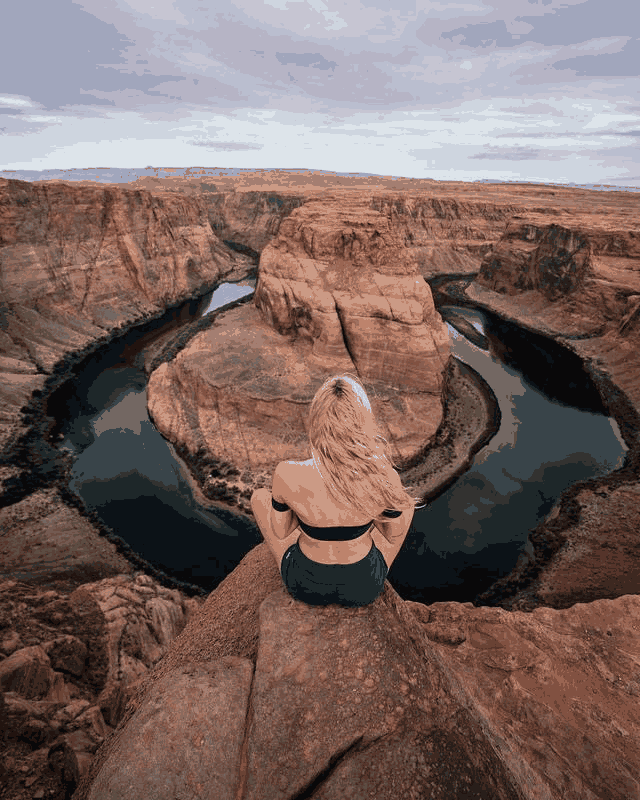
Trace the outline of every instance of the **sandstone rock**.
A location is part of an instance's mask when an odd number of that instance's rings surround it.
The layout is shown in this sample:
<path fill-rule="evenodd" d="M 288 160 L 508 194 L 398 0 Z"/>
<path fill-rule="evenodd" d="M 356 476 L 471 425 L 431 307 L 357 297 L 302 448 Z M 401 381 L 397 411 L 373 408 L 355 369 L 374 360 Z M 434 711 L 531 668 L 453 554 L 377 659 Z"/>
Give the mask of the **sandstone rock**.
<path fill-rule="evenodd" d="M 126 728 L 119 730 L 111 740 L 111 758 L 104 763 L 91 786 L 88 796 L 92 800 L 102 798 L 147 796 L 173 798 L 177 796 L 232 798 L 236 796 L 247 705 L 253 672 L 252 664 L 244 658 L 223 658 L 209 665 L 186 666 L 156 684 L 145 705 L 135 714 Z M 142 757 L 134 759 L 130 757 L 134 750 Z"/>
<path fill-rule="evenodd" d="M 449 354 L 449 343 L 446 328 L 434 308 L 430 289 L 408 257 L 408 251 L 385 215 L 373 210 L 365 202 L 337 203 L 326 199 L 309 201 L 285 220 L 278 235 L 262 252 L 254 302 L 265 318 L 280 334 L 308 338 L 313 344 L 313 355 L 338 361 L 351 360 L 362 378 L 437 393 L 441 389 L 443 369 Z"/>
<path fill-rule="evenodd" d="M 640 283 L 634 263 L 640 258 L 638 235 L 626 219 L 601 217 L 561 217 L 554 224 L 533 214 L 524 218 L 515 218 L 508 225 L 502 237 L 485 258 L 473 287 L 481 287 L 511 297 L 534 292 L 545 313 L 540 321 L 544 327 L 547 316 L 560 335 L 601 335 L 607 323 L 619 326 L 627 315 L 633 315 L 636 300 L 640 291 Z M 473 299 L 473 288 L 468 295 Z"/>
<path fill-rule="evenodd" d="M 605 486 L 578 490 L 569 502 L 555 509 L 540 536 L 540 553 L 554 538 L 571 558 L 554 562 L 554 580 L 545 582 L 544 570 L 534 590 L 521 593 L 522 608 L 546 602 L 570 605 L 560 622 L 554 610 L 541 608 L 523 616 L 529 623 L 538 612 L 543 630 L 514 624 L 521 611 L 494 614 L 495 609 L 474 609 L 485 616 L 459 615 L 454 605 L 420 612 L 420 634 L 409 624 L 412 636 L 445 675 L 444 702 L 462 703 L 479 722 L 521 797 L 638 797 L 638 718 L 632 716 L 637 701 L 637 607 L 626 596 L 576 607 L 574 598 L 589 599 L 589 585 L 601 592 L 636 590 L 634 544 L 638 427 L 637 335 L 640 304 L 631 234 L 637 227 L 637 200 L 629 195 L 545 187 L 433 186 L 431 197 L 399 203 L 398 192 L 367 194 L 373 209 L 388 216 L 424 276 L 442 271 L 472 274 L 489 255 L 508 217 L 538 211 L 546 217 L 535 224 L 542 233 L 540 240 L 514 239 L 535 252 L 546 234 L 547 252 L 539 251 L 530 289 L 502 295 L 478 283 L 470 290 L 479 303 L 574 348 L 606 391 L 630 447 L 626 473 Z M 106 616 L 89 591 L 75 596 L 73 605 L 62 596 L 45 598 L 40 606 L 15 581 L 0 581 L 3 619 L 21 639 L 15 652 L 54 640 L 60 635 L 73 635 L 88 646 L 88 662 L 81 676 L 57 671 L 45 697 L 69 695 L 62 708 L 72 707 L 82 693 L 91 708 L 109 680 L 120 692 L 121 705 L 113 713 L 113 723 L 143 707 L 145 694 L 163 668 L 180 663 L 180 652 L 206 667 L 211 659 L 234 655 L 255 663 L 258 649 L 258 606 L 251 603 L 280 588 L 280 579 L 266 545 L 260 545 L 242 567 L 252 586 L 224 581 L 203 607 L 196 599 L 181 603 L 187 624 L 163 659 L 154 662 L 150 619 L 122 589 L 111 603 L 116 618 L 127 618 L 118 646 L 119 673 L 109 673 L 107 657 L 99 668 Z M 151 301 L 140 292 L 136 308 L 125 302 L 110 316 L 119 299 L 93 269 L 84 270 L 95 305 L 58 311 L 52 298 L 65 292 L 56 262 L 41 251 L 43 265 L 57 276 L 52 281 L 39 265 L 41 283 L 25 283 L 28 291 L 0 309 L 0 320 L 10 322 L 0 333 L 0 446 L 14 443 L 25 430 L 19 412 L 34 388 L 41 388 L 56 355 L 77 348 L 144 314 Z M 423 747 L 406 744 L 420 726 L 408 712 L 395 731 L 363 752 L 356 745 L 335 762 L 324 783 L 308 787 L 318 798 L 333 779 L 348 787 L 359 784 L 358 761 L 378 752 L 386 773 L 389 754 L 422 757 Z M 32 745 L 58 731 L 74 752 L 81 774 L 87 774 L 97 743 L 87 732 L 98 715 L 84 717 L 83 727 L 69 732 L 65 716 L 56 720 L 56 701 L 23 699 L 40 707 L 23 715 L 34 720 Z M 45 782 L 48 744 L 25 755 L 23 750 L 11 749 L 0 779 L 15 787 L 15 795 L 42 797 L 63 785 Z M 540 269 L 545 259 L 558 257 L 556 275 L 572 278 L 566 266 L 582 252 L 570 245 L 593 224 L 606 225 L 618 234 L 588 235 L 591 262 L 584 261 L 583 283 L 560 282 L 561 295 L 552 300 Z M 567 232 L 560 255 L 544 226 L 554 221 Z M 3 530 L 0 547 L 7 547 L 6 534 L 28 523 L 25 505 Z M 21 467 L 6 463 L 0 470 L 3 488 L 20 477 Z M 125 231 L 124 254 L 134 262 L 143 248 Z M 133 595 L 166 597 L 141 580 Z M 279 212 L 267 210 L 256 227 L 266 232 Z M 578 202 L 582 203 L 590 225 L 574 225 Z M 455 742 L 457 717 L 453 712 L 447 742 Z M 134 220 L 137 199 L 129 192 L 125 199 Z M 19 206 L 1 206 L 2 224 Z M 39 301 L 36 309 L 25 298 L 35 286 Z M 115 597 L 117 585 L 131 591 L 125 576 L 109 588 Z M 113 220 L 116 239 L 123 233 L 122 217 Z M 0 731 L 7 705 L 0 689 Z M 578 507 L 580 538 L 572 538 Z M 559 678 L 565 665 L 571 680 L 563 684 Z M 94 760 L 97 765 L 109 746 L 107 741 Z M 72 264 L 68 271 L 74 281 L 81 274 Z M 602 622 L 612 616 L 616 624 L 604 629 Z M 10 275 L 11 292 L 22 289 Z M 451 748 L 443 760 L 455 765 Z M 62 217 L 53 215 L 54 235 Z M 242 452 L 241 435 L 232 452 Z M 37 511 L 34 523 L 47 516 Z M 131 615 L 121 602 L 136 609 Z M 557 647 L 563 655 L 554 662 Z"/>
<path fill-rule="evenodd" d="M 202 601 L 158 585 L 152 578 L 138 572 L 133 580 L 128 574 L 117 575 L 95 587 L 90 584 L 78 587 L 68 595 L 59 590 L 46 590 L 14 580 L 0 582 L 0 618 L 14 627 L 7 629 L 16 635 L 4 638 L 13 645 L 17 637 L 21 647 L 0 661 L 0 744 L 4 749 L 1 761 L 0 778 L 20 796 L 21 790 L 67 800 L 74 791 L 77 779 L 87 773 L 96 751 L 118 722 L 148 667 L 129 653 L 135 642 L 126 635 L 116 642 L 118 671 L 110 673 L 106 644 L 107 626 L 100 602 L 104 598 L 117 598 L 117 604 L 127 620 L 137 619 L 145 628 L 152 643 L 151 651 L 142 653 L 151 664 L 150 652 L 156 660 L 167 649 L 158 645 L 144 602 L 156 597 L 167 616 L 157 624 L 166 637 L 181 624 L 179 613 L 186 619 L 197 615 Z"/>
<path fill-rule="evenodd" d="M 9 577 L 45 584 L 61 579 L 75 579 L 78 583 L 112 574 L 133 571 L 133 567 L 117 550 L 114 544 L 97 534 L 91 523 L 63 502 L 55 489 L 46 489 L 37 492 L 18 502 L 0 509 L 0 579 Z"/>
<path fill-rule="evenodd" d="M 422 796 L 455 797 L 471 785 L 480 796 L 526 798 L 554 797 L 626 800 L 640 795 L 639 717 L 637 713 L 640 602 L 635 595 L 577 605 L 561 611 L 542 607 L 529 614 L 449 602 L 429 605 L 402 601 L 388 584 L 376 603 L 362 609 L 314 608 L 292 600 L 282 586 L 270 591 L 277 570 L 265 551 L 264 561 L 255 555 L 237 567 L 244 579 L 262 574 L 264 580 L 245 584 L 252 596 L 249 607 L 234 571 L 174 642 L 166 657 L 142 682 L 115 735 L 103 745 L 73 800 L 112 796 L 127 776 L 131 798 L 144 795 L 145 787 L 164 776 L 169 788 L 156 796 L 169 798 L 178 774 L 187 782 L 192 796 L 241 797 L 350 797 L 373 792 L 374 797 Z M 187 772 L 185 763 L 199 764 L 197 742 L 186 733 L 190 714 L 201 740 L 215 735 L 197 707 L 187 708 L 192 698 L 226 691 L 230 712 L 224 724 L 236 730 L 234 748 L 215 778 L 210 762 Z M 126 758 L 128 743 L 139 742 L 145 729 L 149 758 Z M 233 596 L 244 602 L 242 638 L 234 617 Z M 236 681 L 214 676 L 234 675 L 245 669 L 247 677 L 239 696 Z M 230 739 L 227 727 L 214 741 L 226 747 Z M 161 755 L 172 747 L 176 754 L 170 763 Z M 217 765 L 218 744 L 210 745 Z M 186 688 L 197 678 L 197 692 Z M 251 632 L 257 626 L 257 644 Z"/>
<path fill-rule="evenodd" d="M 80 776 L 80 771 L 76 754 L 71 746 L 64 739 L 51 747 L 48 752 L 47 757 L 47 763 L 50 770 L 58 780 L 59 786 L 56 796 L 60 799 L 70 797 L 79 782 Z"/>
<path fill-rule="evenodd" d="M 0 663 L 0 688 L 7 693 L 15 691 L 26 698 L 41 698 L 46 696 L 53 681 L 53 672 L 49 658 L 42 646 L 22 647 Z"/>
<path fill-rule="evenodd" d="M 417 272 L 386 217 L 360 203 L 349 205 L 310 201 L 284 220 L 278 238 L 263 250 L 253 307 L 248 304 L 220 315 L 210 329 L 196 336 L 178 356 L 152 373 L 148 387 L 148 410 L 155 424 L 167 439 L 193 455 L 202 451 L 214 462 L 250 474 L 249 482 L 272 474 L 278 461 L 308 457 L 306 426 L 309 404 L 320 384 L 332 373 L 346 371 L 359 373 L 397 461 L 404 462 L 423 450 L 442 420 L 441 390 L 449 349 L 447 329 L 434 308 L 429 287 Z M 236 487 L 214 475 L 203 488 L 205 496 L 248 509 L 252 488 Z"/>
<path fill-rule="evenodd" d="M 130 797 L 142 796 L 151 785 L 157 797 L 173 797 L 178 779 L 192 796 L 290 798 L 312 791 L 325 798 L 354 796 L 353 791 L 382 798 L 425 794 L 429 785 L 441 791 L 431 796 L 450 797 L 469 783 L 497 798 L 519 796 L 480 731 L 463 709 L 458 710 L 458 731 L 453 731 L 447 721 L 452 709 L 419 695 L 422 687 L 434 684 L 435 673 L 420 656 L 394 610 L 378 600 L 370 607 L 349 612 L 335 607 L 316 609 L 294 602 L 282 588 L 269 595 L 260 605 L 260 641 L 253 680 L 250 660 L 228 656 L 207 665 L 184 665 L 155 682 L 140 706 L 110 741 L 85 797 L 94 799 L 121 794 L 127 786 Z M 148 742 L 148 759 L 128 758 L 133 743 Z M 197 744 L 209 745 L 209 758 L 201 764 Z M 214 710 L 217 706 L 228 709 L 222 729 Z M 198 678 L 197 688 L 183 687 L 187 673 L 192 684 Z M 465 731 L 469 743 L 476 735 L 473 751 L 460 734 Z M 209 692 L 218 700 L 209 710 Z M 444 767 L 456 762 L 455 774 Z M 175 753 L 172 759 L 163 758 L 162 752 Z"/>
<path fill-rule="evenodd" d="M 246 305 L 219 318 L 211 330 L 199 335 L 175 359 L 152 373 L 148 387 L 148 410 L 156 426 L 170 441 L 180 444 L 193 454 L 203 450 L 220 471 L 226 465 L 238 477 L 243 473 L 248 475 L 248 484 L 261 475 L 270 480 L 276 464 L 282 460 L 306 458 L 308 406 L 317 389 L 330 373 L 331 364 L 317 362 L 310 353 L 311 344 L 302 340 L 290 345 L 264 322 L 255 308 Z M 428 393 L 409 390 L 402 392 L 381 384 L 364 381 L 373 409 L 398 460 L 406 459 L 422 448 L 437 428 L 442 417 L 442 400 Z M 203 489 L 210 499 L 217 499 L 217 476 L 213 475 Z M 247 496 L 243 498 L 248 510 L 251 489 L 236 491 L 236 503 L 240 502 L 240 491 Z"/>
<path fill-rule="evenodd" d="M 76 676 L 80 676 L 84 670 L 87 653 L 87 648 L 85 644 L 75 636 L 67 635 L 44 643 L 42 646 L 49 657 L 51 664 L 54 669 L 70 673 Z"/>
<path fill-rule="evenodd" d="M 257 253 L 261 252 L 277 233 L 283 220 L 296 208 L 304 203 L 304 192 L 286 191 L 274 192 L 223 192 L 203 197 L 212 229 L 221 240 L 237 242 Z"/>
<path fill-rule="evenodd" d="M 4 729 L 5 739 L 10 741 L 23 740 L 36 747 L 43 743 L 50 742 L 57 737 L 58 728 L 54 720 L 48 718 L 53 703 L 47 701 L 34 701 L 25 699 L 13 691 L 3 692 L 4 720 Z"/>
<path fill-rule="evenodd" d="M 4 655 L 10 655 L 17 650 L 24 646 L 23 645 L 19 635 L 15 630 L 6 630 L 2 632 L 2 638 L 0 641 L 0 652 Z"/>
<path fill-rule="evenodd" d="M 530 610 L 542 603 L 558 608 L 606 597 L 615 597 L 640 592 L 640 557 L 636 533 L 640 519 L 636 511 L 640 460 L 640 365 L 635 304 L 640 294 L 640 228 L 630 220 L 612 215 L 565 219 L 553 224 L 534 217 L 513 221 L 484 263 L 477 279 L 465 291 L 471 301 L 527 328 L 551 337 L 580 356 L 629 447 L 625 469 L 569 489 L 547 517 L 530 536 L 534 554 L 523 553 L 516 569 L 481 596 L 483 602 L 497 601 L 506 608 Z"/>
<path fill-rule="evenodd" d="M 95 614 L 99 615 L 104 632 L 100 638 L 105 650 L 106 664 L 104 680 L 100 687 L 98 703 L 106 722 L 112 726 L 116 725 L 141 678 L 149 668 L 161 659 L 171 641 L 183 628 L 187 621 L 187 613 L 193 615 L 200 604 L 193 598 L 185 599 L 180 592 L 160 586 L 148 576 L 123 574 L 78 587 L 71 596 L 77 604 L 81 602 L 93 608 Z"/>
<path fill-rule="evenodd" d="M 549 796 L 580 800 L 584 798 L 631 798 L 640 796 L 640 759 L 637 745 L 640 735 L 638 664 L 640 660 L 640 599 L 630 594 L 613 600 L 600 600 L 562 610 L 540 607 L 529 613 L 466 605 L 460 618 L 469 632 L 465 641 L 457 646 L 432 642 L 436 652 L 460 683 L 485 727 L 500 732 L 500 758 L 518 772 L 516 757 L 536 774 L 536 782 L 522 795 L 526 797 L 546 796 L 533 793 L 533 785 L 544 787 Z M 461 604 L 435 604 L 454 607 Z"/>
<path fill-rule="evenodd" d="M 197 199 L 164 193 L 154 196 L 145 191 L 129 191 L 119 186 L 71 186 L 62 182 L 29 182 L 0 179 L 0 224 L 3 230 L 0 276 L 3 288 L 0 339 L 0 450 L 13 448 L 25 429 L 19 408 L 27 404 L 32 392 L 43 387 L 47 374 L 67 353 L 83 350 L 87 345 L 127 325 L 157 313 L 162 309 L 209 286 L 234 269 L 235 257 L 212 232 L 203 203 Z"/>

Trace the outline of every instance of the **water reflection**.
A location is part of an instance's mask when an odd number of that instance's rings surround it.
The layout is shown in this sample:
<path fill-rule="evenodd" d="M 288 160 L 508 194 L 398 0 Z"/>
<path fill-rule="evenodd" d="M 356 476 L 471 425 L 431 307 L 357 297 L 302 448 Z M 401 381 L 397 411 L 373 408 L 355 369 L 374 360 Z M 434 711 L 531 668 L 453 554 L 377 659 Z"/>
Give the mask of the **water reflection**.
<path fill-rule="evenodd" d="M 236 524 L 232 515 L 215 514 L 199 506 L 194 500 L 184 466 L 176 457 L 172 446 L 158 432 L 149 419 L 146 406 L 146 377 L 143 371 L 144 349 L 123 341 L 93 361 L 83 370 L 74 384 L 57 398 L 57 403 L 65 406 L 66 413 L 59 432 L 59 447 L 73 454 L 75 458 L 69 485 L 104 522 L 153 565 L 187 581 L 214 585 L 231 571 L 257 540 L 247 535 L 246 526 Z M 204 315 L 255 290 L 255 281 L 248 280 L 236 285 L 223 284 L 199 305 L 199 315 Z M 182 325 L 194 317 L 178 313 Z M 153 342 L 153 335 L 145 337 L 147 346 Z"/>
<path fill-rule="evenodd" d="M 531 529 L 548 513 L 561 493 L 576 481 L 605 474 L 621 466 L 627 450 L 615 420 L 598 413 L 573 408 L 551 400 L 531 385 L 518 370 L 503 363 L 495 352 L 486 351 L 474 345 L 449 324 L 452 352 L 483 376 L 496 395 L 502 416 L 500 429 L 491 441 L 477 453 L 469 470 L 423 511 L 416 511 L 411 538 L 391 569 L 390 579 L 404 586 L 403 596 L 419 596 L 412 587 L 421 582 L 427 588 L 428 601 L 452 599 L 471 600 L 494 580 L 512 569 Z M 483 335 L 487 332 L 486 317 L 480 312 L 457 308 L 456 313 L 461 315 Z M 573 379 L 562 364 L 560 374 L 550 375 L 558 381 Z M 416 554 L 424 557 L 417 566 Z"/>

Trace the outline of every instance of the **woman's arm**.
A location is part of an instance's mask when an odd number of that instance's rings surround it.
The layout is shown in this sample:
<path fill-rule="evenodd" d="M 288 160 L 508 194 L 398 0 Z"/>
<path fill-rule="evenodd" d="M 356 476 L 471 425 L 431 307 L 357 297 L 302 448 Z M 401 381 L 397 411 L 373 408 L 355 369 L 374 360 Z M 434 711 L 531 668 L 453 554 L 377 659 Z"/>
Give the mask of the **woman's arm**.
<path fill-rule="evenodd" d="M 270 517 L 271 525 L 275 535 L 282 540 L 288 537 L 298 526 L 298 519 L 296 514 L 291 509 L 281 512 L 275 510 L 271 505 L 270 510 Z M 288 487 L 282 475 L 282 470 L 283 462 L 280 462 L 275 470 L 272 485 L 272 497 L 279 502 L 287 503 L 287 495 Z"/>
<path fill-rule="evenodd" d="M 414 508 L 404 510 L 400 516 L 396 518 L 391 518 L 387 521 L 374 521 L 374 525 L 377 529 L 388 542 L 392 544 L 399 542 L 403 542 L 407 534 L 414 515 Z"/>
<path fill-rule="evenodd" d="M 298 526 L 298 519 L 294 512 L 290 510 L 283 512 L 279 512 L 272 508 L 270 510 L 270 518 L 272 529 L 277 538 L 283 540 L 290 536 Z"/>

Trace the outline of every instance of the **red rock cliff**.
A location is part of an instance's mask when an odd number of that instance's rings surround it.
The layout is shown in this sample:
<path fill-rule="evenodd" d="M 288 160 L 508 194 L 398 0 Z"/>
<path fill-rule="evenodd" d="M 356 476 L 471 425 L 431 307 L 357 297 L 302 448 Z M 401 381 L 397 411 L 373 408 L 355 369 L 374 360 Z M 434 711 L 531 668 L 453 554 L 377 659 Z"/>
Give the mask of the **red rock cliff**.
<path fill-rule="evenodd" d="M 145 191 L 129 191 L 120 187 L 70 186 L 62 182 L 36 183 L 0 179 L 0 450 L 18 435 L 20 428 L 20 410 L 34 390 L 42 388 L 47 375 L 61 357 L 134 322 L 141 321 L 198 292 L 203 291 L 233 269 L 233 258 L 210 228 L 207 212 L 201 200 L 172 193 L 153 195 Z"/>

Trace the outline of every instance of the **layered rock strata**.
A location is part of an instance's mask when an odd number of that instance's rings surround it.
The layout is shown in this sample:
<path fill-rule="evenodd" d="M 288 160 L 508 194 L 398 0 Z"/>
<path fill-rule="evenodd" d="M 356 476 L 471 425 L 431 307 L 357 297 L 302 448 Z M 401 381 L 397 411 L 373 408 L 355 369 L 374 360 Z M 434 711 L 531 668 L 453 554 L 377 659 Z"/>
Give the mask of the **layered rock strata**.
<path fill-rule="evenodd" d="M 262 252 L 254 302 L 266 321 L 282 336 L 308 339 L 312 344 L 312 354 L 319 359 L 351 364 L 363 380 L 380 381 L 402 389 L 409 388 L 438 395 L 441 391 L 444 366 L 449 354 L 449 342 L 446 327 L 435 310 L 429 286 L 423 279 L 388 216 L 359 203 L 331 202 L 326 199 L 307 203 L 292 213 L 281 226 L 280 233 Z"/>
<path fill-rule="evenodd" d="M 603 478 L 588 481 L 571 488 L 531 536 L 534 554 L 523 553 L 518 566 L 509 578 L 501 580 L 481 598 L 489 603 L 499 599 L 502 607 L 533 608 L 541 603 L 558 607 L 640 591 L 640 548 L 637 535 L 640 519 L 638 508 L 640 445 L 640 228 L 624 218 L 587 216 L 551 222 L 535 217 L 513 220 L 489 256 L 485 258 L 479 276 L 466 290 L 468 300 L 528 329 L 546 335 L 579 355 L 611 414 L 616 419 L 629 450 L 624 467 Z"/>
<path fill-rule="evenodd" d="M 65 577 L 81 582 L 128 571 L 127 562 L 79 511 L 66 505 L 54 486 L 69 463 L 45 439 L 51 420 L 35 418 L 44 411 L 46 394 L 67 378 L 73 363 L 133 325 L 162 315 L 166 307 L 200 294 L 226 278 L 239 280 L 247 271 L 246 259 L 225 247 L 211 230 L 205 206 L 196 198 L 102 186 L 70 186 L 62 182 L 34 183 L 0 179 L 0 506 L 0 575 L 40 582 Z"/>
<path fill-rule="evenodd" d="M 176 357 L 153 372 L 148 383 L 148 410 L 157 427 L 170 440 L 193 454 L 206 450 L 214 461 L 224 462 L 243 472 L 271 474 L 279 461 L 308 457 L 307 421 L 309 404 L 321 383 L 331 374 L 347 371 L 360 376 L 371 399 L 372 408 L 391 445 L 394 457 L 402 465 L 421 453 L 442 422 L 442 384 L 449 357 L 449 340 L 445 324 L 435 311 L 428 284 L 420 277 L 400 240 L 389 227 L 388 218 L 357 203 L 336 205 L 310 201 L 287 217 L 276 240 L 262 251 L 254 301 L 218 316 L 212 328 L 194 338 Z"/>
<path fill-rule="evenodd" d="M 541 607 L 527 614 L 460 604 L 403 604 L 388 584 L 378 602 L 387 606 L 355 613 L 331 608 L 291 617 L 291 606 L 267 545 L 257 546 L 210 597 L 199 624 L 193 617 L 168 651 L 161 650 L 160 630 L 178 631 L 179 609 L 186 620 L 185 597 L 154 620 L 142 587 L 164 597 L 109 554 L 84 545 L 75 524 L 55 495 L 39 488 L 32 507 L 19 502 L 3 517 L 2 554 L 9 539 L 22 554 L 10 563 L 46 584 L 52 577 L 56 584 L 47 590 L 10 582 L 0 588 L 13 606 L 3 608 L 0 636 L 0 779 L 18 797 L 68 796 L 85 773 L 85 793 L 127 733 L 128 722 L 138 710 L 148 713 L 150 689 L 163 676 L 180 680 L 186 702 L 193 700 L 193 686 L 235 709 L 227 728 L 211 731 L 211 722 L 177 709 L 164 689 L 155 696 L 167 703 L 167 719 L 177 722 L 175 748 L 165 763 L 184 763 L 186 742 L 177 727 L 200 732 L 231 755 L 216 777 L 230 786 L 244 774 L 248 788 L 279 756 L 261 745 L 265 727 L 280 719 L 265 713 L 274 698 L 305 695 L 294 725 L 282 722 L 296 749 L 310 737 L 327 743 L 318 767 L 303 746 L 297 764 L 281 762 L 282 781 L 303 781 L 302 792 L 355 794 L 351 780 L 368 757 L 365 743 L 385 766 L 380 785 L 387 786 L 397 752 L 415 755 L 398 780 L 435 783 L 444 797 L 463 790 L 429 761 L 435 744 L 440 763 L 454 763 L 462 779 L 495 797 L 512 787 L 519 797 L 638 797 L 638 648 L 636 479 L 638 460 L 637 354 L 634 256 L 592 247 L 590 264 L 577 286 L 563 263 L 585 266 L 574 246 L 582 232 L 569 224 L 578 204 L 601 226 L 610 222 L 630 243 L 637 226 L 637 198 L 623 193 L 461 184 L 429 187 L 431 197 L 455 199 L 460 217 L 454 236 L 464 235 L 463 202 L 496 203 L 495 242 L 508 217 L 540 207 L 545 214 L 531 252 L 544 240 L 550 251 L 531 263 L 532 284 L 511 294 L 476 284 L 470 292 L 476 303 L 554 338 L 582 355 L 619 423 L 630 449 L 626 469 L 606 481 L 569 492 L 532 539 L 536 557 L 486 601 L 526 609 L 542 603 L 573 606 L 562 611 Z M 58 289 L 57 254 L 66 254 L 61 217 L 53 213 L 50 230 L 57 231 L 46 275 L 41 273 L 39 302 L 26 309 L 14 274 L 10 283 L 20 300 L 1 307 L 3 444 L 11 444 L 25 429 L 18 409 L 48 381 L 47 349 L 65 354 L 112 333 L 111 322 L 80 303 L 67 329 L 47 296 L 47 285 Z M 0 181 L 3 221 L 26 214 L 22 235 L 23 270 L 28 267 L 29 224 L 47 244 L 41 223 L 61 186 L 28 184 Z M 309 683 L 304 659 L 321 667 L 327 652 L 313 648 L 316 633 L 332 637 L 332 667 L 345 639 L 357 656 L 361 633 L 377 635 L 381 625 L 386 633 L 378 664 L 345 661 L 332 695 Z M 347 690 L 358 708 L 356 726 L 368 727 L 367 707 L 374 697 L 389 705 L 390 719 L 380 722 L 388 736 L 377 740 L 343 740 L 344 727 L 316 713 L 314 706 L 344 704 Z M 426 218 L 439 238 L 457 211 L 422 198 L 423 213 L 401 211 L 396 219 L 416 241 Z M 251 773 L 222 736 L 231 729 L 243 731 L 249 714 L 260 723 L 251 745 Z M 122 575 L 93 588 L 85 584 L 72 605 L 68 600 L 88 563 Z M 449 713 L 447 736 L 438 738 L 441 715 L 427 723 L 416 702 L 433 703 L 433 687 Z M 540 278 L 549 257 L 555 276 L 569 275 L 567 293 L 552 300 Z M 12 447 L 5 447 L 0 479 L 6 486 L 23 474 L 24 466 L 11 461 Z M 172 224 L 155 228 L 169 255 L 185 246 Z M 136 209 L 147 207 L 147 193 L 125 193 L 126 215 L 135 229 Z M 564 210 L 562 255 L 544 225 Z M 449 238 L 451 250 L 435 271 L 453 272 L 453 250 L 467 247 L 459 238 Z M 57 564 L 71 557 L 72 574 L 46 567 L 58 543 Z M 416 680 L 407 704 L 397 664 Z M 121 188 L 87 187 L 93 197 L 121 197 Z M 116 289 L 103 288 L 112 314 L 120 315 Z M 164 208 L 193 208 L 190 200 L 171 195 Z M 296 635 L 281 643 L 277 627 L 292 621 Z M 484 249 L 493 241 L 474 232 L 483 225 L 479 211 L 471 231 Z M 113 281 L 131 286 L 126 268 L 117 267 Z M 255 714 L 247 678 L 258 675 Z M 604 330 L 592 305 L 603 300 L 606 309 Z M 560 557 L 546 564 L 536 583 L 537 569 L 554 547 Z M 77 189 L 66 186 L 68 218 Z M 421 635 L 400 609 L 405 608 L 419 620 Z M 593 599 L 592 585 L 601 595 L 623 594 L 613 600 Z M 416 646 L 434 671 L 412 658 Z M 96 218 L 96 203 L 86 205 L 88 220 Z M 195 792 L 208 790 L 195 772 Z M 579 293 L 586 287 L 590 301 L 580 306 Z M 478 742 L 478 756 L 461 739 Z M 506 777 L 499 787 L 486 772 Z M 505 240 L 502 257 L 507 259 L 512 245 Z M 479 270 L 483 251 L 477 250 L 474 264 Z M 260 604 L 275 592 L 259 616 Z M 111 229 L 112 244 L 122 235 Z M 204 752 L 196 736 L 192 747 Z M 302 720 L 306 738 L 297 734 Z"/>
<path fill-rule="evenodd" d="M 264 543 L 255 548 L 212 594 L 172 644 L 164 659 L 140 681 L 115 732 L 101 747 L 72 800 L 97 800 L 112 796 L 172 798 L 182 792 L 194 797 L 290 800 L 302 796 L 329 798 L 463 797 L 471 791 L 482 797 L 534 800 L 546 798 L 629 800 L 640 795 L 638 676 L 640 604 L 637 597 L 626 596 L 562 610 L 541 608 L 529 613 L 475 607 L 470 603 L 435 603 L 429 606 L 401 600 L 389 584 L 373 604 L 362 609 L 316 608 L 292 600 L 282 586 L 271 552 Z"/>
<path fill-rule="evenodd" d="M 212 232 L 204 205 L 194 198 L 94 186 L 72 187 L 61 182 L 37 183 L 0 179 L 0 400 L 0 451 L 14 445 L 23 430 L 20 411 L 35 390 L 40 390 L 60 359 L 139 321 L 160 313 L 167 307 L 202 291 L 233 271 L 235 261 L 232 254 Z"/>

